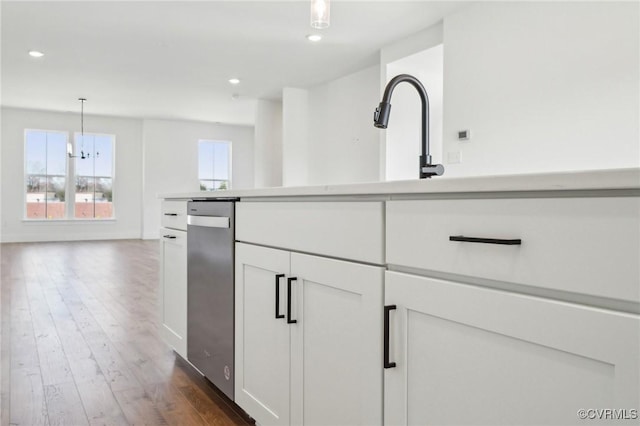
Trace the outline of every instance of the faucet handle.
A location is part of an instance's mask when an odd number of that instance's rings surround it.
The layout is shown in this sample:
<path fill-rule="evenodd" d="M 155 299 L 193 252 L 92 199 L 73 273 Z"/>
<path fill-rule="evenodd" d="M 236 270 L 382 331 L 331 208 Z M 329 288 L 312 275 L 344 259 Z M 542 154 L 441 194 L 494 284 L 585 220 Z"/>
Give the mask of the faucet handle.
<path fill-rule="evenodd" d="M 431 155 L 421 155 L 419 159 L 420 165 L 420 179 L 429 178 L 433 176 L 441 176 L 444 172 L 444 166 L 439 164 L 432 164 L 432 159 Z"/>
<path fill-rule="evenodd" d="M 429 178 L 433 176 L 440 176 L 444 174 L 444 166 L 440 164 L 428 164 L 421 167 L 420 175 L 420 179 Z"/>

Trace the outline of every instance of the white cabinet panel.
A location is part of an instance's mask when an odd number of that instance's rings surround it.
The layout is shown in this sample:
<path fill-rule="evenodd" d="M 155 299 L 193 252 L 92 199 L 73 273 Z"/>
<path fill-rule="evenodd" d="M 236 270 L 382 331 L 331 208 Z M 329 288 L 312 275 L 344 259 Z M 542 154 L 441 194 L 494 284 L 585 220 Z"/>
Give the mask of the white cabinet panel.
<path fill-rule="evenodd" d="M 236 317 L 235 364 L 236 368 L 235 383 L 235 402 L 246 411 L 261 425 L 289 425 L 290 407 L 290 334 L 289 325 L 282 318 L 275 318 L 276 289 L 276 275 L 289 272 L 289 252 L 236 243 Z M 281 287 L 285 286 L 284 279 L 280 277 Z"/>
<path fill-rule="evenodd" d="M 236 243 L 236 402 L 262 425 L 380 425 L 382 421 L 381 322 L 384 268 L 363 265 L 245 244 Z M 276 277 L 279 277 L 280 291 L 276 293 Z"/>
<path fill-rule="evenodd" d="M 161 207 L 161 223 L 162 227 L 187 231 L 187 200 L 163 200 Z"/>
<path fill-rule="evenodd" d="M 187 337 L 187 232 L 169 229 L 160 229 L 161 260 L 160 289 L 161 333 L 166 342 L 179 354 L 186 359 Z"/>
<path fill-rule="evenodd" d="M 540 287 L 640 303 L 640 201 L 637 197 L 619 198 L 587 198 L 434 200 L 416 201 L 392 201 L 387 203 L 387 263 L 467 276 Z M 450 236 L 458 236 L 503 239 L 521 239 L 522 245 L 500 245 L 449 241 Z"/>
<path fill-rule="evenodd" d="M 583 424 L 576 411 L 582 408 L 636 408 L 639 396 L 638 370 L 640 327 L 640 320 L 635 316 L 471 286 L 392 272 L 386 272 L 386 304 L 398 306 L 390 315 L 391 327 L 390 356 L 396 367 L 385 370 L 385 425 L 405 424 Z"/>
<path fill-rule="evenodd" d="M 384 207 L 382 202 L 240 202 L 236 208 L 236 241 L 246 242 L 328 256 L 379 264 L 384 264 Z"/>
<path fill-rule="evenodd" d="M 298 278 L 294 283 L 295 317 L 298 322 L 292 328 L 292 397 L 302 399 L 293 403 L 292 424 L 317 425 L 382 425 L 382 344 L 381 334 L 384 268 L 293 253 L 291 257 L 291 275 Z"/>

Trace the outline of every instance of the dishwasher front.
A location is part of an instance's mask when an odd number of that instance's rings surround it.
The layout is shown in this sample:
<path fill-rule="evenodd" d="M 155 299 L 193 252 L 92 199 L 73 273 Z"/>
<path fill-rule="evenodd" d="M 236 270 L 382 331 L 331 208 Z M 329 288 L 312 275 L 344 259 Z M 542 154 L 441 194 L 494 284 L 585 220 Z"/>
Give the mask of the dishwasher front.
<path fill-rule="evenodd" d="M 187 358 L 202 374 L 230 399 L 234 399 L 234 225 L 235 200 L 196 200 L 188 202 L 187 233 L 187 273 L 188 277 L 187 330 Z"/>

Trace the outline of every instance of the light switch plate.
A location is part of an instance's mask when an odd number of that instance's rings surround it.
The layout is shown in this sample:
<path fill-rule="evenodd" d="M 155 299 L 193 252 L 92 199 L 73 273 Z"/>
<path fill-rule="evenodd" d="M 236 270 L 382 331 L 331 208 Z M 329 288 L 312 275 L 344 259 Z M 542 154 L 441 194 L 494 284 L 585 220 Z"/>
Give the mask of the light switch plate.
<path fill-rule="evenodd" d="M 452 152 L 448 152 L 447 155 L 447 162 L 450 164 L 456 164 L 461 163 L 461 152 L 459 151 L 454 151 Z"/>

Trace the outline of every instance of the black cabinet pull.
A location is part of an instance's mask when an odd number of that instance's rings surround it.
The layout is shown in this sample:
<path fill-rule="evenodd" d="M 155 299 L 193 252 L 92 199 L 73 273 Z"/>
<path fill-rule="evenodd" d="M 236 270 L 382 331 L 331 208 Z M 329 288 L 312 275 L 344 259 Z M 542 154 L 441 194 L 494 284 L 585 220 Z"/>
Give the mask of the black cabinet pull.
<path fill-rule="evenodd" d="M 163 238 L 170 239 L 176 239 L 177 237 L 173 235 L 170 235 L 166 234 L 168 235 L 163 235 Z"/>
<path fill-rule="evenodd" d="M 451 241 L 463 242 L 480 243 L 490 244 L 507 245 L 521 245 L 522 243 L 521 239 L 504 239 L 482 238 L 473 237 L 457 236 L 450 236 L 449 239 Z"/>
<path fill-rule="evenodd" d="M 176 213 L 164 213 L 165 216 L 178 216 L 178 214 Z"/>
<path fill-rule="evenodd" d="M 384 307 L 384 345 L 383 349 L 384 355 L 384 369 L 392 368 L 396 367 L 396 362 L 389 362 L 390 330 L 390 325 L 389 327 L 390 318 L 389 318 L 391 310 L 395 310 L 397 309 L 396 305 L 389 305 Z"/>
<path fill-rule="evenodd" d="M 297 320 L 291 319 L 291 309 L 292 301 L 291 303 L 292 283 L 293 281 L 297 281 L 297 277 L 289 277 L 291 278 L 287 278 L 287 322 L 288 324 L 292 324 L 297 323 Z"/>
<path fill-rule="evenodd" d="M 285 274 L 278 274 L 276 275 L 275 276 L 275 317 L 276 319 L 285 318 L 284 314 L 280 314 L 279 312 L 280 308 L 280 278 L 286 277 L 285 276 Z"/>

